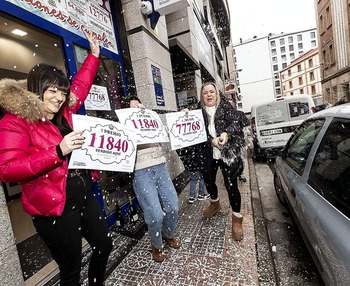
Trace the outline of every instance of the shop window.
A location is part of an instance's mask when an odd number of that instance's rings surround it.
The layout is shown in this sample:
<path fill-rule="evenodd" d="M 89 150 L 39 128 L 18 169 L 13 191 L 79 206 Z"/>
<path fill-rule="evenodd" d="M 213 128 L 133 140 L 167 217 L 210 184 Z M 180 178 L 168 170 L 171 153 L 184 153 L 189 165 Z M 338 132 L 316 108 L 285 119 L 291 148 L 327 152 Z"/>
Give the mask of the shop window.
<path fill-rule="evenodd" d="M 101 97 L 106 96 L 105 100 L 109 102 L 109 107 L 100 109 L 96 106 L 93 110 L 87 109 L 86 110 L 87 115 L 90 116 L 102 118 L 114 121 L 118 120 L 115 113 L 115 109 L 120 109 L 125 98 L 122 80 L 121 64 L 100 54 L 101 63 L 94 82 L 94 85 L 105 88 L 107 94 L 100 94 Z M 129 173 L 104 171 L 105 172 L 100 172 L 100 178 L 99 182 L 103 195 L 104 205 L 109 206 L 110 202 L 115 200 L 121 204 L 128 201 L 128 196 L 132 190 L 131 177 Z M 89 52 L 87 49 L 74 45 L 74 51 L 77 68 L 79 69 L 83 61 Z M 105 208 L 107 216 L 113 212 L 115 208 Z"/>
<path fill-rule="evenodd" d="M 42 62 L 55 66 L 65 72 L 66 68 L 61 41 L 61 38 L 43 31 L 40 31 L 35 27 L 29 24 L 18 20 L 4 14 L 0 13 L 1 20 L 7 24 L 5 25 L 0 25 L 0 37 L 1 41 L 0 50 L 1 57 L 0 66 L 0 78 L 25 79 L 30 69 L 35 65 Z M 28 33 L 20 39 L 10 32 L 15 27 Z"/>
<path fill-rule="evenodd" d="M 196 93 L 196 87 L 194 74 L 191 76 L 176 79 L 174 83 L 175 83 L 175 88 L 177 101 L 177 105 L 179 109 L 187 108 L 190 109 L 195 109 L 197 105 L 198 101 Z"/>

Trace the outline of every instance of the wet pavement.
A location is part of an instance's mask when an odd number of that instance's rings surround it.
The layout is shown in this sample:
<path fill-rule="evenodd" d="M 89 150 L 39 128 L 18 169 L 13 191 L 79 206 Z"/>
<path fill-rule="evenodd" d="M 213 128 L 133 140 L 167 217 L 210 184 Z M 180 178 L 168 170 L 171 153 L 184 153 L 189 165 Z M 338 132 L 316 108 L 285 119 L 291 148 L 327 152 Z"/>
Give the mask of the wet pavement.
<path fill-rule="evenodd" d="M 181 249 L 172 249 L 167 246 L 163 247 L 166 258 L 161 264 L 152 260 L 150 239 L 147 232 L 136 244 L 106 279 L 105 286 L 124 285 L 129 286 L 154 285 L 160 286 L 183 285 L 193 286 L 200 285 L 226 286 L 243 285 L 261 285 L 259 281 L 254 222 L 252 204 L 252 196 L 249 180 L 249 165 L 246 160 L 245 174 L 248 182 L 240 184 L 242 199 L 242 208 L 241 212 L 243 216 L 244 238 L 241 242 L 237 242 L 232 239 L 231 222 L 231 210 L 221 174 L 219 170 L 217 180 L 222 210 L 210 219 L 204 219 L 202 213 L 209 204 L 209 200 L 197 201 L 193 204 L 188 204 L 189 186 L 188 184 L 179 196 L 180 209 L 177 230 L 177 235 L 182 241 Z"/>

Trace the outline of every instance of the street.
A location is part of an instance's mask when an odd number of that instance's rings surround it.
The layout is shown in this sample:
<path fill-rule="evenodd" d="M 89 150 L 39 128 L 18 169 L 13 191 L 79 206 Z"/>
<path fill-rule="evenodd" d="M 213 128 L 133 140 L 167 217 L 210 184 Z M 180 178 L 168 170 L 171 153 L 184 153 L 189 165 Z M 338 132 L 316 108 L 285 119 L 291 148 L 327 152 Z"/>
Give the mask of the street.
<path fill-rule="evenodd" d="M 274 189 L 273 178 L 273 162 L 256 162 L 250 158 L 250 174 L 253 198 L 255 197 L 253 204 L 256 234 L 257 238 L 258 264 L 260 281 L 266 285 L 270 285 L 274 275 L 275 285 L 323 285 L 316 268 L 296 226 L 287 209 L 279 202 Z M 259 243 L 259 237 L 263 237 L 260 232 L 267 231 L 267 240 L 264 247 L 263 243 Z M 251 172 L 255 173 L 255 183 Z M 266 262 L 270 257 L 272 264 Z M 266 265 L 271 265 L 269 269 Z M 254 183 L 256 189 L 254 191 Z M 269 252 L 267 249 L 268 244 Z"/>

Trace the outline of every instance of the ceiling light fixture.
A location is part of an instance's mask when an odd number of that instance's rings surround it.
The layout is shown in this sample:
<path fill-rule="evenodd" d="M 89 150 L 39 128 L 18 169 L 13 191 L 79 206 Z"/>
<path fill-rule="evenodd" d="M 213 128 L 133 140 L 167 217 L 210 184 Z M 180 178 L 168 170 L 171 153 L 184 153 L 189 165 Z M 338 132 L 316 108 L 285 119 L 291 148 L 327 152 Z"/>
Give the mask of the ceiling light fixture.
<path fill-rule="evenodd" d="M 17 29 L 12 30 L 11 32 L 16 35 L 23 37 L 23 36 L 27 35 L 27 32 L 24 31 L 16 28 Z"/>

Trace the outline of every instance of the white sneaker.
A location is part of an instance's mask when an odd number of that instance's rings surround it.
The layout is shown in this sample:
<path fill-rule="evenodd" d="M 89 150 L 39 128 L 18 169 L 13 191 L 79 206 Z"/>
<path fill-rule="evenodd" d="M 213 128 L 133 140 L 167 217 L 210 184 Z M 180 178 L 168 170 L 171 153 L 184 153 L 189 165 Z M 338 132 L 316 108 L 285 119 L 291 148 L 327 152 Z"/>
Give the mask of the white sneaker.
<path fill-rule="evenodd" d="M 188 201 L 190 204 L 193 204 L 195 200 L 195 198 L 194 197 L 190 197 Z"/>
<path fill-rule="evenodd" d="M 206 195 L 198 195 L 198 200 L 200 201 L 210 198 L 210 195 L 208 194 Z"/>

